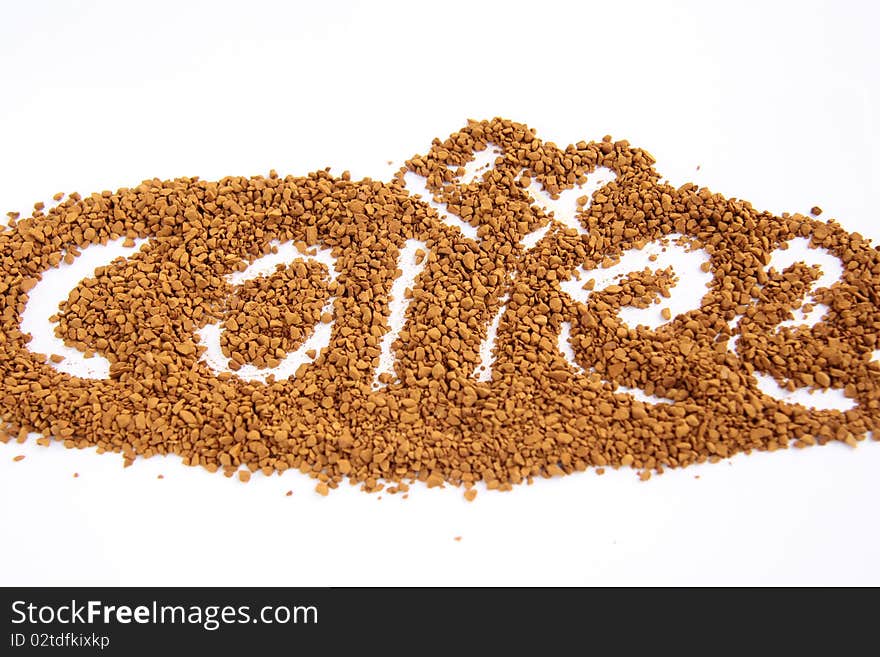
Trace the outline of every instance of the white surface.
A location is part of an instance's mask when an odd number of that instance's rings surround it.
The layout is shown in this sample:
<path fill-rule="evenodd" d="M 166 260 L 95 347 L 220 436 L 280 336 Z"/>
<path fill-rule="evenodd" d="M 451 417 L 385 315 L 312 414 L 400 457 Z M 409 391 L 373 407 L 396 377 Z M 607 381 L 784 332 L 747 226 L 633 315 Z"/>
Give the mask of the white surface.
<path fill-rule="evenodd" d="M 222 322 L 207 323 L 197 334 L 198 344 L 207 347 L 201 358 L 214 373 L 229 372 L 247 381 L 266 381 L 271 374 L 277 380 L 293 377 L 300 366 L 314 361 L 329 344 L 335 319 L 327 323 L 319 322 L 306 329 L 307 337 L 299 347 L 291 352 L 274 367 L 259 368 L 249 362 L 243 365 L 234 373 L 228 366 L 229 361 L 223 353 L 221 344 Z M 250 280 L 273 274 L 279 264 L 290 264 L 297 260 L 313 261 L 323 266 L 327 271 L 327 283 L 335 281 L 338 275 L 330 249 L 313 249 L 305 255 L 298 252 L 292 242 L 281 243 L 273 241 L 273 251 L 251 262 L 245 270 L 227 275 L 227 282 L 234 286 L 240 285 Z M 336 297 L 330 295 L 320 313 L 332 313 Z M 314 358 L 310 357 L 307 352 L 314 350 Z"/>
<path fill-rule="evenodd" d="M 62 261 L 58 267 L 47 270 L 31 291 L 21 318 L 21 331 L 31 334 L 32 338 L 28 345 L 30 351 L 48 356 L 55 354 L 64 357 L 63 362 L 50 364 L 59 371 L 84 378 L 95 379 L 109 378 L 110 362 L 98 353 L 88 358 L 80 351 L 67 345 L 54 332 L 59 322 L 50 322 L 51 317 L 57 318 L 60 304 L 68 299 L 70 292 L 85 278 L 93 277 L 96 268 L 108 265 L 117 258 L 129 256 L 148 241 L 144 239 L 135 240 L 135 247 L 123 247 L 124 237 L 102 244 L 94 244 L 83 250 L 70 265 Z"/>
<path fill-rule="evenodd" d="M 816 301 L 813 295 L 819 289 L 830 287 L 842 278 L 843 266 L 840 259 L 824 248 L 809 249 L 809 240 L 805 238 L 794 238 L 784 245 L 788 248 L 774 250 L 767 268 L 769 275 L 780 273 L 795 263 L 819 267 L 820 274 L 810 287 L 802 302 L 814 306 L 808 312 L 804 312 L 803 307 L 791 311 L 794 318 L 780 322 L 775 328 L 776 332 L 783 327 L 813 326 L 820 322 L 828 311 L 828 307 Z M 807 405 L 817 409 L 846 411 L 855 407 L 857 403 L 844 395 L 842 389 L 811 390 L 807 388 L 796 388 L 792 392 L 780 385 L 773 377 L 756 371 L 755 376 L 758 388 L 763 392 L 779 400 Z M 728 345 L 735 353 L 738 336 L 733 336 Z M 738 317 L 733 320 L 738 324 Z M 873 359 L 878 360 L 875 353 Z"/>
<path fill-rule="evenodd" d="M 615 179 L 616 175 L 611 169 L 599 166 L 588 176 L 586 182 L 582 185 L 575 184 L 573 188 L 560 191 L 556 200 L 547 194 L 536 180 L 531 180 L 528 190 L 536 204 L 543 207 L 545 211 L 553 211 L 553 217 L 567 228 L 575 229 L 579 234 L 586 234 L 587 232 L 576 217 L 578 208 L 577 201 L 579 197 L 587 197 L 587 202 L 582 206 L 585 211 L 591 204 L 592 196 L 599 188 Z M 529 249 L 536 244 L 540 238 L 536 239 L 535 234 L 543 236 L 543 230 L 540 228 L 525 236 L 522 241 L 524 248 Z"/>
<path fill-rule="evenodd" d="M 416 280 L 427 264 L 430 254 L 429 250 L 424 242 L 414 239 L 408 239 L 398 255 L 397 269 L 401 272 L 394 280 L 389 293 L 388 324 L 389 329 L 384 335 L 380 343 L 379 364 L 374 375 L 374 388 L 386 387 L 379 379 L 380 375 L 385 374 L 391 375 L 391 380 L 398 380 L 395 368 L 395 358 L 393 346 L 405 324 L 407 310 L 411 302 L 411 298 L 406 298 L 406 291 L 413 288 Z M 424 253 L 421 262 L 417 262 L 417 253 L 420 249 Z"/>
<path fill-rule="evenodd" d="M 387 181 L 401 162 L 473 119 L 500 115 L 530 124 L 542 138 L 561 144 L 611 134 L 653 152 L 659 171 L 675 184 L 692 180 L 774 212 L 799 211 L 818 205 L 849 228 L 877 240 L 876 206 L 880 100 L 878 9 L 866 2 L 736 3 L 526 3 L 358 4 L 346 3 L 151 3 L 149 12 L 132 3 L 5 3 L 0 11 L 0 208 L 23 210 L 59 190 L 89 192 L 136 184 L 145 178 L 193 175 L 212 180 L 228 174 L 304 173 L 328 166 Z M 141 460 L 124 470 L 119 456 L 25 444 L 0 445 L 0 584 L 797 584 L 880 584 L 874 504 L 879 492 L 880 445 L 868 441 L 855 450 L 840 445 L 738 457 L 726 463 L 671 472 L 641 484 L 630 470 L 543 480 L 506 494 L 481 491 L 474 504 L 465 503 L 460 490 L 413 487 L 409 499 L 364 494 L 347 486 L 322 499 L 305 476 L 254 477 L 249 485 L 182 466 L 174 458 Z"/>
<path fill-rule="evenodd" d="M 632 249 L 623 253 L 615 265 L 588 271 L 583 265 L 576 270 L 577 277 L 560 282 L 561 289 L 577 302 L 585 304 L 592 293 L 601 291 L 610 285 L 619 283 L 632 273 L 646 270 L 661 271 L 671 267 L 674 278 L 669 288 L 670 298 L 657 297 L 658 303 L 642 308 L 627 306 L 620 309 L 618 315 L 625 325 L 632 327 L 641 325 L 653 330 L 672 321 L 679 315 L 699 308 L 713 278 L 712 273 L 701 271 L 700 266 L 710 260 L 709 256 L 703 249 L 693 248 L 681 234 L 672 233 L 664 239 L 648 243 L 641 249 Z M 670 309 L 670 320 L 664 319 L 660 313 L 663 308 Z M 584 285 L 592 279 L 595 285 L 592 291 L 585 289 Z"/>

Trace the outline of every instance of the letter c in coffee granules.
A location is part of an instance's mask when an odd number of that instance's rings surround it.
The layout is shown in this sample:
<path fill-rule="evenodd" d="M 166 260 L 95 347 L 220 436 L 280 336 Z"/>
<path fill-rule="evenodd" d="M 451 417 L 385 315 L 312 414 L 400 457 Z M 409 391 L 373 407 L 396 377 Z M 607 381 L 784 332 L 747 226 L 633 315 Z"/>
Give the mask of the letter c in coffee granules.
<path fill-rule="evenodd" d="M 854 446 L 877 428 L 880 366 L 873 358 L 880 326 L 880 255 L 867 239 L 832 222 L 797 214 L 776 216 L 688 183 L 677 189 L 661 181 L 650 154 L 623 141 L 579 142 L 563 148 L 541 140 L 526 125 L 495 119 L 472 123 L 409 160 L 391 181 L 353 180 L 320 171 L 301 177 L 148 180 L 130 189 L 67 197 L 48 210 L 41 204 L 0 234 L 0 356 L 4 440 L 34 432 L 67 445 L 122 453 L 128 464 L 138 456 L 175 453 L 187 464 L 242 477 L 296 468 L 316 478 L 323 495 L 346 478 L 368 490 L 405 491 L 409 482 L 464 485 L 471 500 L 476 481 L 501 490 L 531 479 L 623 465 L 648 474 L 747 452 L 841 441 Z M 74 263 L 83 250 L 115 240 L 140 247 L 96 271 L 73 288 L 52 319 L 56 336 L 96 365 L 79 377 L 59 354 L 34 354 L 20 322 L 44 273 Z M 768 380 L 778 390 L 841 391 L 850 405 L 845 411 L 803 406 L 767 389 Z M 698 268 L 703 297 L 679 294 L 677 264 L 689 261 Z M 810 258 L 790 257 L 799 243 Z"/>

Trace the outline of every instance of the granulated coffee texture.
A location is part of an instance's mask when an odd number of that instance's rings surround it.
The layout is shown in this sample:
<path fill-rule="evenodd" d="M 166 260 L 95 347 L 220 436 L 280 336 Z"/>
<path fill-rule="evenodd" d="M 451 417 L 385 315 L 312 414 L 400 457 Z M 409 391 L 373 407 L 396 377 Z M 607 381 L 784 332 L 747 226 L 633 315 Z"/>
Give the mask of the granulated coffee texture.
<path fill-rule="evenodd" d="M 0 408 L 9 438 L 35 432 L 70 446 L 122 453 L 128 463 L 138 456 L 178 453 L 186 464 L 241 477 L 296 468 L 317 478 L 322 495 L 347 478 L 369 490 L 405 491 L 405 480 L 507 488 L 529 479 L 625 465 L 643 473 L 728 457 L 736 453 L 842 441 L 854 445 L 877 427 L 880 367 L 872 358 L 880 328 L 880 256 L 867 240 L 832 223 L 801 215 L 775 216 L 689 183 L 678 188 L 662 183 L 650 155 L 624 141 L 581 142 L 564 148 L 542 141 L 526 125 L 496 119 L 472 123 L 409 161 L 391 182 L 334 177 L 324 170 L 301 177 L 149 180 L 131 189 L 69 197 L 47 211 L 41 205 L 0 234 L 3 276 L 0 282 Z M 123 237 L 149 239 L 143 247 L 80 283 L 59 310 L 57 333 L 67 344 L 110 360 L 110 378 L 97 381 L 60 372 L 51 354 L 33 354 L 19 324 L 29 293 L 45 272 L 89 246 Z M 583 272 L 613 265 L 624 252 L 666 239 L 669 246 L 708 252 L 711 282 L 698 308 L 676 316 L 664 306 L 677 277 L 669 267 L 634 272 L 578 301 L 562 290 Z M 844 276 L 830 287 L 811 289 L 821 271 L 797 262 L 780 273 L 768 267 L 772 253 L 797 237 L 840 258 Z M 393 343 L 393 370 L 378 373 L 400 255 L 412 239 L 421 271 L 405 292 L 405 323 Z M 763 394 L 755 375 L 765 373 L 787 388 L 841 389 L 855 404 L 846 412 L 816 410 Z M 537 188 L 552 196 L 583 183 L 600 166 L 614 171 L 615 179 L 579 201 L 575 225 L 548 215 L 529 190 Z M 329 341 L 288 378 L 247 379 L 236 370 L 273 368 L 323 325 L 332 325 Z M 233 286 L 227 277 L 287 241 L 304 255 L 269 274 Z M 477 231 L 470 237 L 405 188 L 406 173 L 419 175 L 449 214 Z M 230 371 L 216 372 L 205 361 L 199 330 L 212 322 L 222 326 L 221 347 Z M 628 325 L 619 311 L 656 304 L 663 312 L 660 326 Z M 818 303 L 828 309 L 814 326 L 788 325 L 794 310 Z M 490 147 L 500 152 L 492 165 L 465 181 L 463 166 Z M 489 376 L 480 348 L 502 306 Z M 331 253 L 336 276 L 313 257 L 316 249 Z M 664 399 L 660 404 L 637 401 L 627 387 Z M 566 358 L 559 346 L 562 331 L 577 361 Z"/>

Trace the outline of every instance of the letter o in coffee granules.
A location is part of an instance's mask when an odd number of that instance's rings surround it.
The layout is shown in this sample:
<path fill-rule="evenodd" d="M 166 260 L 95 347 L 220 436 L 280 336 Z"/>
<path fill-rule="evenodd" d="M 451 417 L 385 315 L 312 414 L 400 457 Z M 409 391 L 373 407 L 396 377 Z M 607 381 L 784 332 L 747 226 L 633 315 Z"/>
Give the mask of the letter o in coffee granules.
<path fill-rule="evenodd" d="M 34 431 L 67 445 L 122 453 L 126 460 L 171 452 L 211 471 L 281 472 L 294 467 L 317 478 L 322 493 L 347 478 L 368 490 L 415 481 L 506 489 L 525 480 L 624 465 L 649 473 L 747 452 L 842 441 L 854 446 L 877 427 L 880 366 L 873 358 L 880 326 L 880 256 L 868 240 L 833 223 L 797 214 L 778 217 L 689 183 L 677 189 L 661 181 L 650 155 L 624 141 L 581 142 L 562 148 L 539 139 L 526 125 L 496 119 L 472 123 L 408 161 L 391 182 L 334 177 L 324 170 L 302 177 L 148 180 L 130 189 L 69 197 L 47 210 L 41 205 L 0 234 L 3 275 L 0 299 L 1 406 L 6 438 Z M 20 323 L 31 292 L 47 271 L 75 261 L 83 250 L 118 239 L 141 246 L 78 283 L 53 317 L 57 337 L 86 356 L 107 361 L 88 377 L 72 375 L 58 355 L 33 353 Z M 851 406 L 844 411 L 799 405 L 761 384 L 769 381 L 779 390 L 840 390 Z M 699 262 L 701 295 L 681 295 L 676 262 Z M 789 246 L 807 245 L 810 258 L 792 259 Z"/>

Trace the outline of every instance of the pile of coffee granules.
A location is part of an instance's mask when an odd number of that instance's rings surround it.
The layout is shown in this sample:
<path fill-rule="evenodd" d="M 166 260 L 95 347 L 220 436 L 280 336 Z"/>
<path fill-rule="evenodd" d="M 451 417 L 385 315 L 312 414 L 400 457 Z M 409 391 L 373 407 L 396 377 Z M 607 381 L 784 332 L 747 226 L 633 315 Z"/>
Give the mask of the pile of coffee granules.
<path fill-rule="evenodd" d="M 835 224 L 800 215 L 775 216 L 688 183 L 677 189 L 661 182 L 649 154 L 622 141 L 581 142 L 564 148 L 540 141 L 525 125 L 496 119 L 470 124 L 408 162 L 392 182 L 335 178 L 324 170 L 302 177 L 149 180 L 131 189 L 69 197 L 50 209 L 41 206 L 0 234 L 3 275 L 0 285 L 0 407 L 7 437 L 36 432 L 67 445 L 122 453 L 125 459 L 171 453 L 211 471 L 273 473 L 295 468 L 315 477 L 323 494 L 347 478 L 369 490 L 405 490 L 414 481 L 506 489 L 520 482 L 595 468 L 630 466 L 646 477 L 653 472 L 747 452 L 841 441 L 854 445 L 877 427 L 880 366 L 871 360 L 880 330 L 880 256 L 867 240 Z M 626 325 L 618 315 L 622 307 L 652 303 L 673 283 L 669 270 L 637 272 L 577 303 L 559 287 L 581 267 L 589 271 L 613 264 L 623 252 L 678 234 L 710 255 L 711 284 L 698 309 L 675 316 L 658 328 Z M 95 244 L 119 238 L 150 238 L 144 247 L 80 283 L 60 309 L 57 332 L 70 346 L 108 358 L 111 374 L 106 381 L 80 378 L 56 371 L 51 354 L 33 354 L 19 325 L 22 311 L 41 273 Z M 771 253 L 798 236 L 840 258 L 843 280 L 812 295 L 829 310 L 813 327 L 783 326 L 820 272 L 797 264 L 781 272 L 767 269 Z M 400 253 L 409 240 L 419 240 L 424 268 L 407 294 L 406 322 L 394 343 L 395 375 L 375 380 Z M 548 217 L 526 190 L 536 185 L 552 196 L 583 182 L 598 167 L 609 167 L 617 177 L 581 202 L 576 227 Z M 227 277 L 287 241 L 303 252 L 330 249 L 339 275 L 329 284 L 324 268 L 305 258 L 234 289 Z M 273 367 L 321 324 L 333 321 L 329 343 L 288 379 L 244 380 L 233 370 L 240 366 Z M 755 374 L 772 375 L 782 386 L 842 389 L 855 405 L 847 412 L 815 410 L 761 393 Z M 418 173 L 449 212 L 478 230 L 471 239 L 404 188 L 405 172 Z M 214 373 L 203 361 L 199 330 L 210 322 L 223 325 L 222 347 L 233 371 Z M 480 347 L 493 318 L 504 305 L 489 380 L 479 378 Z M 461 168 L 491 144 L 501 153 L 489 169 L 465 184 Z M 624 388 L 638 388 L 668 401 L 654 404 L 635 400 Z M 579 367 L 574 366 L 558 349 L 564 326 Z M 551 227 L 530 250 L 520 240 L 550 222 Z M 332 298 L 332 318 L 321 311 Z"/>

